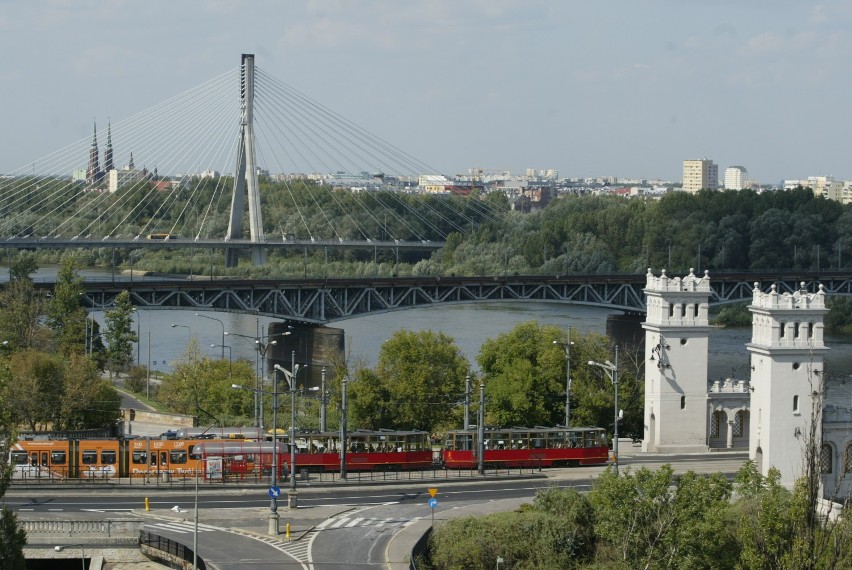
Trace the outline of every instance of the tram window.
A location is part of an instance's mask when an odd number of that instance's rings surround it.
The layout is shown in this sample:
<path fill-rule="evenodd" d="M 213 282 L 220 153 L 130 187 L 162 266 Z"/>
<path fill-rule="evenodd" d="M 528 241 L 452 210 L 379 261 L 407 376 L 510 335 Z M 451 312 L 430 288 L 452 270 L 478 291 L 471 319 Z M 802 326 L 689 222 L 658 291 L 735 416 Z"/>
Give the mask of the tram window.
<path fill-rule="evenodd" d="M 66 451 L 51 451 L 51 465 L 64 465 L 66 462 Z"/>
<path fill-rule="evenodd" d="M 187 464 L 187 454 L 186 450 L 172 450 L 170 453 L 170 462 L 173 464 Z"/>
<path fill-rule="evenodd" d="M 101 463 L 109 465 L 116 463 L 116 450 L 101 450 Z"/>
<path fill-rule="evenodd" d="M 82 450 L 82 464 L 87 465 L 93 465 L 97 463 L 97 450 Z"/>
<path fill-rule="evenodd" d="M 23 451 L 12 451 L 11 454 L 11 460 L 12 464 L 17 465 L 25 465 L 28 463 L 28 459 L 27 452 Z"/>
<path fill-rule="evenodd" d="M 134 451 L 132 455 L 132 463 L 137 464 L 147 464 L 147 453 L 144 451 Z"/>

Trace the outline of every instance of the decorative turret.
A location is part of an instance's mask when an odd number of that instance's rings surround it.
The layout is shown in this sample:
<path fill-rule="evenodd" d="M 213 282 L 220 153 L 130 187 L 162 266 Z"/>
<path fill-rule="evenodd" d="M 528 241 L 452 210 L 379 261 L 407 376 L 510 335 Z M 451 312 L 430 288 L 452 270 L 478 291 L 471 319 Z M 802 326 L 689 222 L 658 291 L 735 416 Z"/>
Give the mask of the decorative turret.
<path fill-rule="evenodd" d="M 824 345 L 823 330 L 824 317 L 827 311 L 823 286 L 819 284 L 816 293 L 809 293 L 802 281 L 799 291 L 779 294 L 774 284 L 767 294 L 760 290 L 758 283 L 754 284 L 752 304 L 748 307 L 753 315 L 752 341 L 747 346 L 751 361 L 751 384 L 753 392 L 751 400 L 750 457 L 765 476 L 772 466 L 781 471 L 781 483 L 790 488 L 803 473 L 804 449 L 814 415 L 814 406 L 821 405 L 823 361 L 828 349 Z M 821 437 L 821 431 L 817 425 L 817 442 Z"/>
<path fill-rule="evenodd" d="M 674 452 L 707 451 L 707 417 L 708 341 L 710 329 L 708 315 L 711 291 L 708 271 L 701 277 L 695 276 L 692 269 L 686 277 L 669 278 L 664 269 L 657 278 L 649 268 L 645 288 L 647 316 L 643 327 L 646 331 L 645 342 L 645 413 L 643 451 L 658 452 Z"/>

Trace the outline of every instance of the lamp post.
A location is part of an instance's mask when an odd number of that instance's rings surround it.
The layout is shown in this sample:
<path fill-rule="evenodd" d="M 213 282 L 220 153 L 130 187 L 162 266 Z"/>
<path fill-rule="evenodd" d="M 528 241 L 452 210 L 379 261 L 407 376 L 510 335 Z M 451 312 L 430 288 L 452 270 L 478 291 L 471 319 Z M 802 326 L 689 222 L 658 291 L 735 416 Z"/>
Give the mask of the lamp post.
<path fill-rule="evenodd" d="M 341 408 L 340 431 L 340 471 L 341 479 L 345 480 L 347 478 L 346 467 L 346 450 L 347 428 L 347 379 L 344 377 L 341 382 Z"/>
<path fill-rule="evenodd" d="M 137 339 L 136 343 L 137 345 L 136 364 L 141 365 L 140 349 L 141 345 L 140 326 L 141 316 L 136 307 L 133 307 L 132 310 L 135 316 L 136 324 Z"/>
<path fill-rule="evenodd" d="M 211 348 L 221 347 L 223 353 L 226 348 L 228 349 L 229 367 L 229 379 L 232 375 L 232 347 L 228 345 L 222 345 L 210 344 Z M 224 358 L 224 353 L 223 355 Z"/>
<path fill-rule="evenodd" d="M 263 378 L 265 367 L 260 363 L 264 362 L 267 351 L 270 346 L 277 345 L 277 340 L 269 340 L 274 337 L 291 335 L 291 331 L 287 331 L 282 333 L 277 333 L 266 337 L 260 336 L 251 336 L 228 331 L 224 331 L 222 336 L 235 336 L 253 341 L 257 352 L 256 359 L 256 378 L 254 414 L 255 418 L 255 426 L 262 430 L 263 428 L 263 417 L 262 396 Z M 267 342 L 262 341 L 265 338 Z"/>
<path fill-rule="evenodd" d="M 291 416 L 290 439 L 289 443 L 290 447 L 290 487 L 288 495 L 288 505 L 291 509 L 296 507 L 296 498 L 297 494 L 296 483 L 296 447 L 295 443 L 296 427 L 296 392 L 297 388 L 296 381 L 298 373 L 300 369 L 300 365 L 293 363 L 292 372 L 275 363 L 274 369 L 283 373 L 288 382 L 291 399 Z M 276 412 L 274 408 L 273 412 L 274 416 Z"/>
<path fill-rule="evenodd" d="M 198 313 L 194 313 L 196 317 L 205 318 L 211 320 L 217 321 L 221 325 L 222 329 L 222 337 L 221 344 L 216 346 L 222 346 L 222 351 L 221 358 L 224 358 L 225 338 L 225 327 L 224 323 L 220 319 Z"/>
<path fill-rule="evenodd" d="M 321 373 L 321 382 L 320 395 L 321 399 L 320 418 L 320 432 L 324 433 L 327 429 L 326 414 L 327 397 L 326 386 L 326 368 L 322 366 Z"/>
<path fill-rule="evenodd" d="M 80 543 L 74 543 L 76 544 L 60 545 L 56 545 L 53 549 L 57 552 L 62 552 L 66 547 L 71 546 L 79 546 L 81 550 L 81 558 L 82 566 L 83 570 L 86 570 L 85 556 L 85 552 L 84 545 Z"/>
<path fill-rule="evenodd" d="M 618 347 L 616 344 L 614 352 L 615 364 L 606 359 L 603 363 L 591 360 L 587 363 L 591 366 L 596 366 L 602 368 L 611 381 L 614 387 L 614 422 L 613 445 L 613 464 L 616 476 L 618 473 L 618 424 L 622 415 L 619 409 L 618 402 Z"/>
<path fill-rule="evenodd" d="M 563 347 L 565 351 L 566 367 L 566 391 L 565 414 L 565 426 L 570 428 L 570 405 L 571 385 L 572 387 L 570 372 L 570 349 L 573 344 L 571 340 L 571 325 L 568 325 L 568 342 L 561 342 L 554 339 L 553 344 Z"/>

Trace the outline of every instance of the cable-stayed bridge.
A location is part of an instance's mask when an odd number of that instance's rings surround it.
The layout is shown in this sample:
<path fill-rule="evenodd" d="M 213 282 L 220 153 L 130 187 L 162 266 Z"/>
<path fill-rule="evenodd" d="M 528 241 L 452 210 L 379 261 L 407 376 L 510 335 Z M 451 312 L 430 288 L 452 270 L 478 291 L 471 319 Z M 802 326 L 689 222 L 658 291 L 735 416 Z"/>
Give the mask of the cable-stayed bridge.
<path fill-rule="evenodd" d="M 420 177 L 441 173 L 256 67 L 253 55 L 243 54 L 239 67 L 124 120 L 97 125 L 91 135 L 0 178 L 0 248 L 175 248 L 194 247 L 223 249 L 230 265 L 236 264 L 236 252 L 248 249 L 255 264 L 263 264 L 268 248 L 350 248 L 428 251 L 440 247 L 450 232 L 465 232 L 481 223 L 498 219 L 497 211 L 487 199 L 469 195 L 473 186 L 456 188 L 456 196 L 419 193 Z"/>

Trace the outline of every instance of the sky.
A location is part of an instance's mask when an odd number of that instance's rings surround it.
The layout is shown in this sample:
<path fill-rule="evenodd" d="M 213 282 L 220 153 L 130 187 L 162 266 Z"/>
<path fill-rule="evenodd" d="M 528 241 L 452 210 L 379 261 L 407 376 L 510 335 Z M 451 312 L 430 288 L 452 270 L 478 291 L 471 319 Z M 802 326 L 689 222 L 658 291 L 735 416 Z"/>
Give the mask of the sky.
<path fill-rule="evenodd" d="M 443 173 L 463 173 L 472 167 L 493 170 L 557 169 L 562 177 L 613 176 L 681 181 L 683 159 L 708 158 L 719 164 L 720 176 L 728 165 L 745 166 L 751 179 L 766 183 L 824 175 L 852 180 L 847 124 L 852 78 L 852 2 L 784 0 L 343 0 L 99 0 L 0 0 L 0 121 L 0 172 L 10 172 L 92 134 L 92 120 L 125 119 L 239 66 L 241 53 L 254 53 L 258 67 Z"/>

